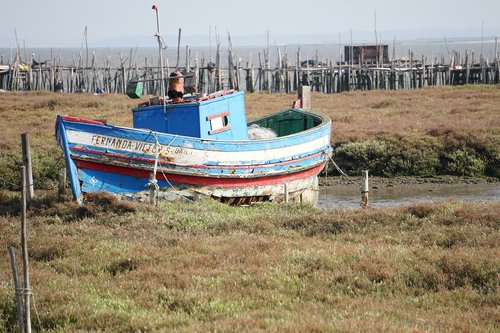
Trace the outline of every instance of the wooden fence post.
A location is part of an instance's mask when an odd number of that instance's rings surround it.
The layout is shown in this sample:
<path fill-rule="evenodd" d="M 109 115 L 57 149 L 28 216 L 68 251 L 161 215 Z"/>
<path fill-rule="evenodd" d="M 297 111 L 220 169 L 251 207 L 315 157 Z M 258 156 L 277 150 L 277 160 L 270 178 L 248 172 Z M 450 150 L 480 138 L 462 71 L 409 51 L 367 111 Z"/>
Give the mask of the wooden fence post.
<path fill-rule="evenodd" d="M 32 170 L 31 153 L 29 145 L 29 138 L 28 133 L 22 133 L 21 136 L 22 149 L 23 163 L 26 182 L 25 181 L 24 186 L 26 186 L 27 194 L 26 201 L 27 199 L 27 207 L 30 208 L 31 201 L 34 195 L 34 187 Z"/>
<path fill-rule="evenodd" d="M 13 246 L 9 246 L 8 250 L 9 250 L 10 257 L 13 276 L 13 280 L 15 289 L 16 300 L 18 316 L 18 320 L 19 332 L 24 332 L 24 323 L 23 306 L 21 290 L 19 280 L 19 274 L 18 269 L 15 252 L 15 248 Z"/>
<path fill-rule="evenodd" d="M 30 303 L 31 289 L 30 291 L 29 272 L 28 257 L 27 236 L 26 214 L 27 204 L 27 190 L 26 173 L 24 165 L 22 171 L 22 193 L 21 200 L 22 198 L 21 221 L 21 236 L 22 254 L 23 264 L 24 286 L 24 295 L 25 317 L 25 325 L 26 333 L 31 333 Z"/>

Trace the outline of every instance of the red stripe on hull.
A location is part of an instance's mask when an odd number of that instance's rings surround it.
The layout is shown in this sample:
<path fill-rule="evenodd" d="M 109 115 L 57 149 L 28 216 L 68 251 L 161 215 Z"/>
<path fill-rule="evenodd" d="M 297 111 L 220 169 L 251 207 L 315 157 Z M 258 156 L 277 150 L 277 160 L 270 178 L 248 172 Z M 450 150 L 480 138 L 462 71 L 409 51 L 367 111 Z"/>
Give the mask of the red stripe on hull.
<path fill-rule="evenodd" d="M 214 186 L 223 188 L 236 187 L 240 187 L 259 186 L 281 184 L 287 182 L 303 179 L 317 175 L 324 168 L 324 163 L 309 169 L 300 171 L 295 173 L 270 176 L 265 176 L 258 178 L 216 178 L 193 176 L 173 174 L 157 172 L 156 179 L 161 180 L 167 180 L 171 182 L 193 185 L 204 186 Z M 76 164 L 78 168 L 94 170 L 142 178 L 149 178 L 150 172 L 131 168 L 101 164 L 85 161 L 77 160 Z"/>
<path fill-rule="evenodd" d="M 107 125 L 100 121 L 97 121 L 81 118 L 70 116 L 65 115 L 61 118 L 65 121 L 77 122 L 86 123 L 100 125 Z"/>

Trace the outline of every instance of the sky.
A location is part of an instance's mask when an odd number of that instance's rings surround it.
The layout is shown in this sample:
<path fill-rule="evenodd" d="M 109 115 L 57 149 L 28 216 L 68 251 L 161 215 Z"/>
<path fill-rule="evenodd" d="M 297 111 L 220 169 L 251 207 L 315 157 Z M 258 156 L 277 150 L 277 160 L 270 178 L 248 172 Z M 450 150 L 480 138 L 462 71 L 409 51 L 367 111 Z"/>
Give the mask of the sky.
<path fill-rule="evenodd" d="M 238 44 L 238 36 L 261 35 L 265 36 L 267 31 L 278 40 L 287 36 L 330 35 L 345 38 L 351 31 L 355 38 L 369 34 L 375 36 L 375 16 L 378 36 L 389 40 L 409 35 L 422 38 L 437 36 L 459 37 L 463 34 L 481 36 L 483 30 L 485 36 L 500 36 L 500 0 L 421 0 L 417 1 L 401 0 L 363 0 L 349 1 L 321 0 L 291 0 L 281 1 L 259 0 L 244 1 L 194 0 L 187 1 L 147 0 L 2 0 L 0 8 L 0 47 L 16 46 L 15 30 L 20 44 L 29 47 L 78 47 L 82 44 L 84 28 L 88 29 L 87 37 L 90 45 L 116 46 L 112 43 L 128 43 L 132 46 L 153 46 L 155 42 L 156 20 L 152 5 L 156 4 L 159 8 L 162 35 L 169 39 L 167 43 L 174 43 L 179 27 L 183 36 L 204 36 L 208 46 L 210 31 L 215 35 L 215 30 L 225 36 L 230 31 L 234 44 Z M 150 37 L 151 45 L 141 45 L 145 39 L 139 37 Z"/>

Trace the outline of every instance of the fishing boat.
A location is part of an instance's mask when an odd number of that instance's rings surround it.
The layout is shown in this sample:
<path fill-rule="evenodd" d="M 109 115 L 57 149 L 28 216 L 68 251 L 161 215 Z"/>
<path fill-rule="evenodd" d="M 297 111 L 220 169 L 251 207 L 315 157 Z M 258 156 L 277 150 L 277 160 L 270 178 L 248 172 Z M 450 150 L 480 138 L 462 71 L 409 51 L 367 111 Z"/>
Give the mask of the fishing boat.
<path fill-rule="evenodd" d="M 124 199 L 144 201 L 173 200 L 180 198 L 195 199 L 208 196 L 229 204 L 240 205 L 263 201 L 296 201 L 315 205 L 318 197 L 318 177 L 333 152 L 330 143 L 331 121 L 300 107 L 300 103 L 266 117 L 247 123 L 243 92 L 233 90 L 221 91 L 207 95 L 185 94 L 183 87 L 185 75 L 176 72 L 170 79 L 168 96 L 153 97 L 133 109 L 133 127 L 114 126 L 103 121 L 79 118 L 67 115 L 58 115 L 56 123 L 56 139 L 64 153 L 73 196 L 78 202 L 83 203 L 88 193 L 100 191 L 110 192 Z M 140 97 L 140 82 L 136 81 L 131 90 L 130 97 Z"/>

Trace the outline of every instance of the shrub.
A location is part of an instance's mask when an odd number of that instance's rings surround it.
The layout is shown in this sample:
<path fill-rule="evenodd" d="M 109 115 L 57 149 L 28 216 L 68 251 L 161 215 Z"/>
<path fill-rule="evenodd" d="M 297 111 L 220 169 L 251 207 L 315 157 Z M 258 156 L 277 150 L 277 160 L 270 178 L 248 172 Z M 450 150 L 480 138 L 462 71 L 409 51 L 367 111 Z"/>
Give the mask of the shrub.
<path fill-rule="evenodd" d="M 64 161 L 62 153 L 59 149 L 51 149 L 44 151 L 32 149 L 32 170 L 35 188 L 42 188 L 44 189 L 53 188 L 58 178 L 58 169 L 64 166 Z M 0 189 L 13 190 L 19 190 L 21 186 L 21 179 L 22 157 L 21 152 L 6 152 L 4 153 L 0 153 Z"/>
<path fill-rule="evenodd" d="M 354 174 L 358 174 L 363 170 L 370 170 L 372 175 L 389 176 L 393 174 L 393 165 L 390 161 L 396 150 L 394 145 L 382 140 L 367 141 L 359 142 L 350 142 L 342 145 L 336 149 L 336 157 L 339 163 L 346 171 Z"/>
<path fill-rule="evenodd" d="M 439 141 L 433 138 L 417 138 L 410 136 L 406 137 L 397 137 L 394 145 L 398 148 L 397 153 L 392 157 L 391 161 L 394 165 L 394 175 L 409 175 L 428 176 L 435 175 L 440 167 L 440 163 L 439 154 L 442 147 Z"/>
<path fill-rule="evenodd" d="M 398 175 L 411 176 L 431 176 L 439 174 L 474 177 L 487 176 L 500 177 L 500 151 L 496 144 L 474 136 L 447 132 L 441 134 L 436 132 L 427 137 L 419 137 L 398 135 L 394 137 L 376 140 L 368 140 L 341 144 L 336 148 L 334 157 L 342 169 L 348 173 L 359 176 L 360 171 L 368 169 L 372 175 L 389 177 Z"/>
<path fill-rule="evenodd" d="M 467 150 L 458 149 L 444 156 L 444 168 L 445 172 L 453 175 L 466 176 L 480 176 L 484 174 L 485 169 L 485 165 L 483 161 L 479 158 L 467 152 Z"/>
<path fill-rule="evenodd" d="M 58 178 L 58 173 L 59 169 L 65 166 L 65 163 L 62 151 L 57 148 L 46 151 L 32 150 L 32 167 L 34 182 L 36 188 L 53 188 L 57 182 Z"/>
<path fill-rule="evenodd" d="M 130 259 L 126 258 L 128 259 L 119 259 L 112 262 L 106 269 L 106 271 L 110 273 L 113 277 L 120 273 L 124 273 L 132 271 L 136 269 L 137 267 L 137 262 L 134 260 Z"/>
<path fill-rule="evenodd" d="M 19 190 L 21 187 L 21 176 L 22 158 L 20 153 L 2 152 L 0 155 L 0 188 L 8 190 Z"/>

